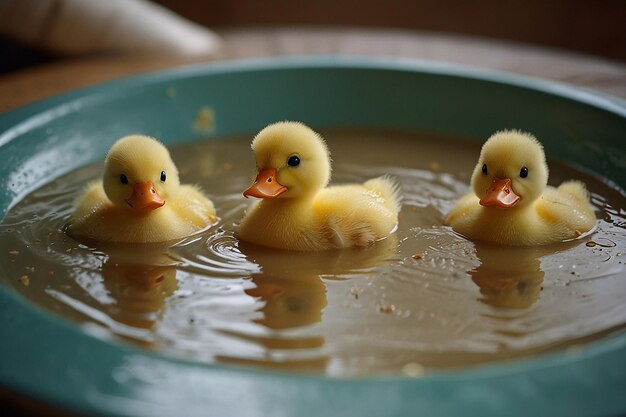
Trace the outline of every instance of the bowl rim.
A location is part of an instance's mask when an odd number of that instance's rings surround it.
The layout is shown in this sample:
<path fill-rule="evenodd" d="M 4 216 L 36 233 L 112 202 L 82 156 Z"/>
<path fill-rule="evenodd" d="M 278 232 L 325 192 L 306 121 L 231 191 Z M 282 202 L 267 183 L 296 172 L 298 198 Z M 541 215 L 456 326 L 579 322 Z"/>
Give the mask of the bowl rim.
<path fill-rule="evenodd" d="M 395 58 L 340 55 L 310 55 L 285 57 L 246 59 L 193 64 L 167 69 L 127 76 L 71 90 L 40 99 L 0 114 L 0 147 L 16 136 L 15 127 L 32 128 L 47 122 L 50 118 L 70 109 L 63 106 L 58 109 L 54 109 L 59 105 L 96 94 L 111 87 L 124 88 L 139 84 L 162 83 L 186 77 L 271 70 L 314 68 L 327 69 L 354 68 L 380 70 L 415 71 L 430 74 L 480 80 L 524 88 L 557 96 L 593 106 L 626 118 L 626 99 L 595 90 L 567 84 L 562 82 L 497 70 L 443 62 L 410 58 Z M 32 117 L 39 114 L 39 118 Z M 28 122 L 28 126 L 21 125 Z M 54 115 L 51 110 L 56 110 Z"/>

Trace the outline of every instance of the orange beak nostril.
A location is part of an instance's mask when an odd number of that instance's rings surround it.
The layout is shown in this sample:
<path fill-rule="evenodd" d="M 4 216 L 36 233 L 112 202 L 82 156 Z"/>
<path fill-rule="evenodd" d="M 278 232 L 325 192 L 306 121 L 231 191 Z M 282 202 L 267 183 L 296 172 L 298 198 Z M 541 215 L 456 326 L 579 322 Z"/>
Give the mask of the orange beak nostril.
<path fill-rule="evenodd" d="M 512 189 L 510 185 L 511 184 L 511 180 L 507 178 L 503 179 L 495 178 L 490 185 L 485 196 L 478 201 L 482 206 L 489 207 L 509 208 L 515 206 L 521 198 Z"/>
<path fill-rule="evenodd" d="M 273 169 L 264 169 L 259 172 L 253 185 L 244 191 L 243 195 L 246 197 L 250 196 L 260 198 L 274 198 L 279 196 L 286 192 L 287 188 L 281 184 L 278 180 L 274 181 L 273 177 L 276 176 L 276 170 L 272 168 Z"/>
<path fill-rule="evenodd" d="M 136 210 L 143 211 L 156 209 L 164 205 L 165 202 L 155 189 L 152 183 L 148 182 L 149 183 L 136 183 L 133 189 L 133 193 L 130 198 L 126 200 L 130 207 Z"/>

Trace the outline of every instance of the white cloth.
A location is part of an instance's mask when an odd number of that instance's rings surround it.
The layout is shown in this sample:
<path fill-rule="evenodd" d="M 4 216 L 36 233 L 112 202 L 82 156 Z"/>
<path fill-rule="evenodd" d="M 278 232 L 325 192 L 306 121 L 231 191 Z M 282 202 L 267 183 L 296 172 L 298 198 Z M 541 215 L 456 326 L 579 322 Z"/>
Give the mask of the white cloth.
<path fill-rule="evenodd" d="M 64 54 L 76 54 L 103 51 L 145 52 L 189 56 L 210 54 L 218 49 L 219 39 L 213 32 L 201 26 L 186 20 L 165 8 L 145 0 L 0 0 L 0 33 L 24 43 Z"/>

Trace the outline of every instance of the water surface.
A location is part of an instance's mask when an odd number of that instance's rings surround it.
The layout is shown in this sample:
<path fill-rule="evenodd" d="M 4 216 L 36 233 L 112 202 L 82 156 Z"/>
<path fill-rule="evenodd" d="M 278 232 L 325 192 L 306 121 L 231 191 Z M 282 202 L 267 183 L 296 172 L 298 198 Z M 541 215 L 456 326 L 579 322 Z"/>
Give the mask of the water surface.
<path fill-rule="evenodd" d="M 441 222 L 458 197 L 469 191 L 469 179 L 480 150 L 479 142 L 438 136 L 375 131 L 334 131 L 323 132 L 333 156 L 333 183 L 358 182 L 383 174 L 392 174 L 400 183 L 404 201 L 396 234 L 367 248 L 317 253 L 295 253 L 265 249 L 237 241 L 232 235 L 250 202 L 240 195 L 254 177 L 254 161 L 247 137 L 207 140 L 171 148 L 183 183 L 198 183 L 216 205 L 220 221 L 208 230 L 172 245 L 97 245 L 77 242 L 62 232 L 73 202 L 88 181 L 99 178 L 102 164 L 84 167 L 60 178 L 31 194 L 9 211 L 0 229 L 0 280 L 37 305 L 92 329 L 95 325 L 125 340 L 165 354 L 197 361 L 227 363 L 318 373 L 336 377 L 405 373 L 411 375 L 535 355 L 546 351 L 571 349 L 615 331 L 626 323 L 626 277 L 623 255 L 626 244 L 625 196 L 597 179 L 550 161 L 550 185 L 575 177 L 587 183 L 598 218 L 597 229 L 591 235 L 575 241 L 542 247 L 512 248 L 475 244 L 455 234 Z"/>

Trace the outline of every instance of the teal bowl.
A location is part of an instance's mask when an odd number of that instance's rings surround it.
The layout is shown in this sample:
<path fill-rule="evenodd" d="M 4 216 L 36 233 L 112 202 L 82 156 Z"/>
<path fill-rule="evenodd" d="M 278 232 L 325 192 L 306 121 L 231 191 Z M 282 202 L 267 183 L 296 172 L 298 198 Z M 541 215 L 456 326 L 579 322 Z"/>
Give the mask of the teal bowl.
<path fill-rule="evenodd" d="M 210 106 L 215 113 L 214 135 L 251 133 L 276 120 L 300 120 L 316 128 L 333 127 L 387 128 L 487 138 L 494 130 L 514 127 L 534 132 L 543 142 L 549 156 L 611 181 L 615 187 L 626 188 L 626 103 L 620 100 L 547 82 L 479 70 L 419 62 L 327 57 L 203 65 L 120 80 L 47 99 L 0 116 L 0 217 L 29 192 L 75 168 L 101 159 L 115 139 L 130 132 L 143 132 L 169 143 L 203 137 L 192 128 L 199 108 Z M 405 376 L 337 379 L 197 363 L 164 357 L 119 342 L 88 328 L 81 327 L 34 306 L 0 284 L 0 389 L 76 414 L 112 416 L 232 415 L 237 416 L 335 415 L 350 416 L 488 416 L 608 416 L 626 413 L 626 331 L 583 346 L 580 351 L 548 354 L 534 358 L 411 379 Z"/>

